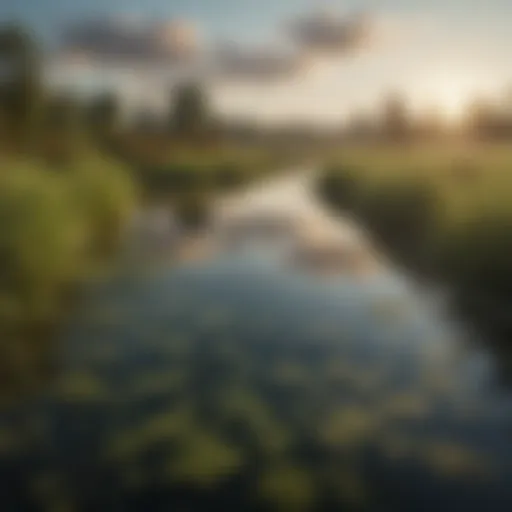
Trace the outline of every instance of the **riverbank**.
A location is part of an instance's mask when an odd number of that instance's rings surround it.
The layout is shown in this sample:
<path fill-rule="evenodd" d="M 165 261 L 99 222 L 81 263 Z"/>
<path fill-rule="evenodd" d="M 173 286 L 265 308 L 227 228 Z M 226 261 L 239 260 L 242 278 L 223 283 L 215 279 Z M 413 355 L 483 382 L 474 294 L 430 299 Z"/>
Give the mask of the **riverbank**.
<path fill-rule="evenodd" d="M 367 152 L 349 151 L 323 170 L 316 184 L 318 195 L 334 211 L 341 214 L 348 213 L 356 217 L 395 260 L 424 280 L 443 283 L 452 290 L 456 304 L 466 319 L 488 333 L 487 341 L 509 359 L 511 354 L 512 324 L 509 313 L 512 302 L 512 264 L 509 256 L 512 245 L 512 209 L 508 206 L 512 187 L 509 171 L 512 160 L 512 151 L 501 146 L 438 152 L 423 152 L 419 149 L 382 148 Z"/>

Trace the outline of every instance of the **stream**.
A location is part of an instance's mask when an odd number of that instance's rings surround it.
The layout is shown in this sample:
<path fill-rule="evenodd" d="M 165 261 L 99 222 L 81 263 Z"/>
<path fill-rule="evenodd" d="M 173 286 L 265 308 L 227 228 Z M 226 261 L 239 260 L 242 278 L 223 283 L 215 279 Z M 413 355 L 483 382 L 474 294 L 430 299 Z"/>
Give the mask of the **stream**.
<path fill-rule="evenodd" d="M 62 331 L 55 354 L 56 378 L 45 388 L 0 413 L 0 491 L 2 510 L 83 511 L 235 510 L 508 511 L 512 510 L 512 392 L 498 385 L 494 357 L 473 340 L 473 334 L 443 308 L 435 294 L 424 291 L 391 264 L 353 220 L 333 217 L 317 200 L 312 189 L 312 172 L 296 170 L 218 201 L 208 231 L 190 238 L 156 231 L 156 250 L 140 251 L 110 279 L 89 285 L 83 305 Z"/>

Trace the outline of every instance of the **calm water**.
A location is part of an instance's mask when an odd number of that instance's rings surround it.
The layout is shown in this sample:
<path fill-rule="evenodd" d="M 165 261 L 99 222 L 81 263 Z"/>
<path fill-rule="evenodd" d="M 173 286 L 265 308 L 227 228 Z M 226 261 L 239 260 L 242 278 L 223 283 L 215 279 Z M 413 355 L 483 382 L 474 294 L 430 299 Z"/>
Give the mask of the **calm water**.
<path fill-rule="evenodd" d="M 439 317 L 433 306 L 413 292 L 406 281 L 387 271 L 364 279 L 347 273 L 324 275 L 297 268 L 287 259 L 285 248 L 259 242 L 249 249 L 221 252 L 202 261 L 170 265 L 92 286 L 84 306 L 62 335 L 58 359 L 58 378 L 46 390 L 0 416 L 0 465 L 2 510 L 120 510 L 350 510 L 395 511 L 512 510 L 512 395 L 495 384 L 492 359 L 468 344 L 456 325 Z"/>

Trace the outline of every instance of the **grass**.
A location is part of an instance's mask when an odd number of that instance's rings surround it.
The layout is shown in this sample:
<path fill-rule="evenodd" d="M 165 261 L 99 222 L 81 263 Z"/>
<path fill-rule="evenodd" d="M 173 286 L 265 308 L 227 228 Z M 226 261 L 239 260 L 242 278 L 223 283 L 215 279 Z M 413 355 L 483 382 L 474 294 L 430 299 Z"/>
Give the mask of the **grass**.
<path fill-rule="evenodd" d="M 115 144 L 114 153 L 132 167 L 134 176 L 147 200 L 151 202 L 155 200 L 173 205 L 178 217 L 186 226 L 193 227 L 201 226 L 207 221 L 211 202 L 215 195 L 234 190 L 284 166 L 290 160 L 275 151 L 254 147 L 242 147 L 229 144 L 218 144 L 213 146 L 178 144 L 173 144 L 171 139 L 161 141 L 157 144 L 153 141 L 126 135 Z"/>
<path fill-rule="evenodd" d="M 318 191 L 327 203 L 338 212 L 348 211 L 356 215 L 388 252 L 398 260 L 422 274 L 435 277 L 451 285 L 464 306 L 500 339 L 509 339 L 512 332 L 512 322 L 507 320 L 512 298 L 512 202 L 512 148 L 497 144 L 491 145 L 440 147 L 399 147 L 349 148 L 335 156 L 318 180 Z"/>
<path fill-rule="evenodd" d="M 120 246 L 123 229 L 135 202 L 135 190 L 130 176 L 122 167 L 100 156 L 89 154 L 65 165 L 57 167 L 45 164 L 42 160 L 18 158 L 0 163 L 0 259 L 2 263 L 0 271 L 0 330 L 2 337 L 0 348 L 0 395 L 14 388 L 24 387 L 40 371 L 36 368 L 48 352 L 48 339 L 69 307 L 69 303 L 80 284 L 90 277 L 94 269 L 115 254 Z"/>

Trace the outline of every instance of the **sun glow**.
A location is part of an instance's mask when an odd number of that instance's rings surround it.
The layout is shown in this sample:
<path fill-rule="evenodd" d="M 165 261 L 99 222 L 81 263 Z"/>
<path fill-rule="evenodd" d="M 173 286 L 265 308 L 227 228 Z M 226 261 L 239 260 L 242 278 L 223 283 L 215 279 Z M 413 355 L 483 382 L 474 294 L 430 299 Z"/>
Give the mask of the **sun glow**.
<path fill-rule="evenodd" d="M 426 77 L 416 85 L 417 97 L 418 106 L 431 105 L 436 105 L 438 110 L 448 122 L 456 123 L 462 120 L 467 110 L 468 106 L 474 97 L 476 92 L 484 89 L 484 84 L 479 81 L 477 77 L 470 74 L 459 74 L 454 72 Z"/>
<path fill-rule="evenodd" d="M 439 105 L 446 119 L 453 122 L 460 121 L 463 117 L 470 99 L 471 89 L 465 84 L 454 81 L 445 84 L 439 87 L 438 98 Z"/>

